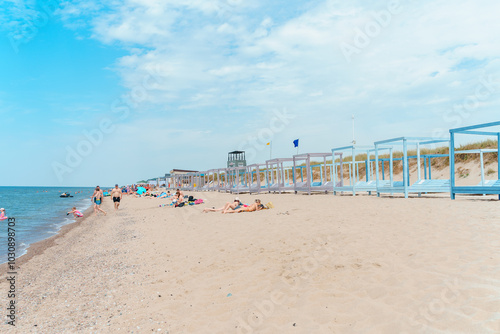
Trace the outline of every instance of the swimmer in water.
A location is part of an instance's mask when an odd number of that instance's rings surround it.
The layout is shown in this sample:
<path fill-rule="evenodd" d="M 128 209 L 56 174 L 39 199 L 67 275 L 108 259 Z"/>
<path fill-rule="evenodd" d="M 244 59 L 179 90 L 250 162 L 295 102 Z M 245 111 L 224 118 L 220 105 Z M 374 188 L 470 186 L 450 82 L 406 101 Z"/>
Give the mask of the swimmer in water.
<path fill-rule="evenodd" d="M 5 215 L 5 210 L 4 208 L 0 208 L 0 220 L 5 220 L 9 218 L 6 216 Z"/>
<path fill-rule="evenodd" d="M 74 218 L 82 218 L 83 216 L 83 214 L 79 211 L 75 208 L 77 207 L 73 207 L 72 210 L 73 211 L 68 212 L 67 215 L 71 214 L 71 212 L 74 216 Z"/>

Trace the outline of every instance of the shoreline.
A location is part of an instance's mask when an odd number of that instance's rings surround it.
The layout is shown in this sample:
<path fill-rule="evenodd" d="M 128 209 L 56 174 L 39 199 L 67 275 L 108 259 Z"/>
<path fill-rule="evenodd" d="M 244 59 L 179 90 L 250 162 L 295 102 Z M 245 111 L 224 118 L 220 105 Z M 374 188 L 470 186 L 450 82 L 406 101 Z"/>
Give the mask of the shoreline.
<path fill-rule="evenodd" d="M 61 226 L 59 230 L 53 235 L 45 239 L 30 244 L 26 250 L 26 253 L 16 258 L 15 263 L 16 267 L 23 265 L 29 261 L 34 257 L 42 254 L 49 248 L 53 246 L 58 239 L 64 236 L 69 232 L 81 224 L 90 217 L 90 215 L 93 211 L 92 205 L 83 212 L 84 216 L 83 218 L 74 222 Z M 7 266 L 8 262 L 0 263 L 0 272 L 7 272 Z"/>

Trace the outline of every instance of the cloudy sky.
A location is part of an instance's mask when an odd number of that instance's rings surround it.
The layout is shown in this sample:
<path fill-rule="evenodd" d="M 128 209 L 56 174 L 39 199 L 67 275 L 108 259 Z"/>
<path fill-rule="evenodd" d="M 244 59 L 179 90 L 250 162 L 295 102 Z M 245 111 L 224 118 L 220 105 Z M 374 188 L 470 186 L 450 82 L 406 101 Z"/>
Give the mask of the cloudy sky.
<path fill-rule="evenodd" d="M 202 170 L 225 166 L 228 151 L 242 149 L 247 151 L 249 163 L 264 162 L 271 154 L 266 143 L 272 141 L 272 157 L 288 157 L 296 152 L 291 141 L 300 138 L 300 152 L 328 152 L 332 147 L 348 145 L 352 139 L 351 115 L 355 115 L 355 139 L 360 144 L 401 136 L 446 136 L 449 128 L 500 120 L 500 2 L 491 0 L 390 1 L 208 0 L 163 0 L 57 1 L 3 0 L 0 9 L 0 151 L 0 185 L 83 185 L 131 183 L 140 179 L 162 175 L 175 167 Z"/>

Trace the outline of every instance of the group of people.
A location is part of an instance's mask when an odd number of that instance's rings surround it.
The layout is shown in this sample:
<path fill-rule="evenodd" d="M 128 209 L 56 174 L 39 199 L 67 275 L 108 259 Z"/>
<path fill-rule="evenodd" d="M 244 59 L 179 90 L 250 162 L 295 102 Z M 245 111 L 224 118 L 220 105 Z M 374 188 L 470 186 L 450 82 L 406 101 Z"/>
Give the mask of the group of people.
<path fill-rule="evenodd" d="M 232 203 L 228 202 L 222 207 L 216 209 L 215 207 L 211 208 L 206 208 L 202 211 L 205 213 L 210 212 L 217 212 L 221 211 L 222 214 L 231 213 L 250 212 L 264 210 L 269 208 L 262 204 L 260 199 L 255 199 L 255 202 L 249 205 L 243 204 L 237 196 Z"/>
<path fill-rule="evenodd" d="M 91 197 L 92 202 L 93 200 L 94 206 L 94 211 L 96 214 L 101 211 L 105 215 L 107 214 L 101 207 L 104 196 L 104 193 L 102 189 L 98 186 L 97 186 L 94 191 L 94 192 Z M 122 199 L 123 193 L 124 193 L 121 188 L 120 189 L 117 183 L 114 188 L 110 191 L 110 197 L 112 198 L 114 205 L 115 210 L 118 210 L 119 207 Z"/>
<path fill-rule="evenodd" d="M 255 202 L 249 205 L 243 204 L 237 196 L 232 203 L 228 202 L 223 206 L 219 208 L 206 208 L 202 211 L 205 213 L 209 212 L 234 213 L 259 211 L 264 209 L 268 209 L 270 208 L 262 204 L 260 199 L 256 199 Z M 170 191 L 164 192 L 160 194 L 153 194 L 148 190 L 145 195 L 158 198 L 171 198 L 172 205 L 177 205 L 184 202 L 184 194 L 180 189 L 176 189 L 175 193 L 171 195 Z M 121 188 L 116 184 L 114 188 L 110 192 L 114 205 L 115 210 L 118 210 L 123 196 L 123 194 L 134 194 L 135 189 Z M 90 199 L 94 202 L 94 213 L 98 214 L 100 212 L 107 214 L 101 207 L 104 196 L 103 190 L 97 185 Z M 83 217 L 83 214 L 74 207 L 72 209 L 68 214 L 73 214 L 75 218 Z M 5 216 L 3 207 L 0 211 L 0 219 Z"/>

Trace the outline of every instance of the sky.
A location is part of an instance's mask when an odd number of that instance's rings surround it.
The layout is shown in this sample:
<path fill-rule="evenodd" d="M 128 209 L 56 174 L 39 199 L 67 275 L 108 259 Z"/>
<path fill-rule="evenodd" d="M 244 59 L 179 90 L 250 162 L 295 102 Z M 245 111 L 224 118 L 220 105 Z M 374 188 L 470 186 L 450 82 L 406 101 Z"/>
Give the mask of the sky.
<path fill-rule="evenodd" d="M 292 143 L 299 138 L 299 152 L 328 152 L 334 147 L 349 145 L 353 139 L 352 114 L 354 118 L 354 138 L 359 145 L 371 145 L 374 141 L 403 136 L 448 137 L 448 129 L 500 120 L 500 2 L 491 0 L 466 1 L 456 0 L 344 1 L 182 0 L 38 1 L 2 0 L 0 13 L 0 186 L 84 186 L 126 184 L 163 175 L 174 168 L 204 170 L 225 166 L 229 150 L 246 150 L 248 163 L 260 163 L 272 157 L 290 157 L 297 152 Z"/>

